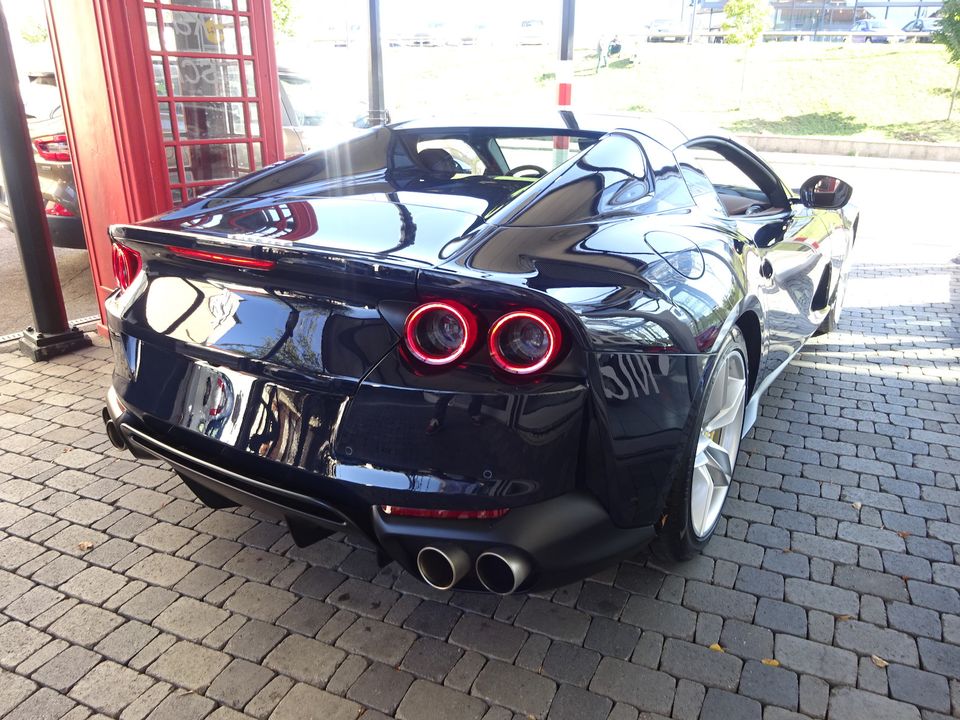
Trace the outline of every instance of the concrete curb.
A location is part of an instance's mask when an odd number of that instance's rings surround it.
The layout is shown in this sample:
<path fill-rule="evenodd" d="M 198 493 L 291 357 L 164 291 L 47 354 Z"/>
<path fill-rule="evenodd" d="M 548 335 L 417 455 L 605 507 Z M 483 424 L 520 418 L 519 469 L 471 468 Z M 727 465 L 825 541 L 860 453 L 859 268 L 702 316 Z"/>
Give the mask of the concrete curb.
<path fill-rule="evenodd" d="M 821 136 L 786 136 L 737 133 L 739 137 L 758 151 L 870 157 L 916 160 L 927 160 L 960 162 L 960 144 L 873 141 Z"/>

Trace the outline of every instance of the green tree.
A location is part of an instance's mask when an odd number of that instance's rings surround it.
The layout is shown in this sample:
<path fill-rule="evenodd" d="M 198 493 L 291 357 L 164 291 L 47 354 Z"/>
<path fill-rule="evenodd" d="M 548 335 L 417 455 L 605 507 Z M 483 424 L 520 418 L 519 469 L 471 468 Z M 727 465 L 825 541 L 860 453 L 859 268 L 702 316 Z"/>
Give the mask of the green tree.
<path fill-rule="evenodd" d="M 26 41 L 34 44 L 46 42 L 48 38 L 48 30 L 45 22 L 33 21 L 24 23 L 21 27 L 21 37 Z"/>
<path fill-rule="evenodd" d="M 934 35 L 934 40 L 947 48 L 950 56 L 950 62 L 958 65 L 958 72 L 953 91 L 950 98 L 950 103 L 947 120 L 952 119 L 952 112 L 960 81 L 960 0 L 945 0 L 942 10 L 940 11 L 941 27 Z"/>
<path fill-rule="evenodd" d="M 722 25 L 722 30 L 728 33 L 726 37 L 726 42 L 736 44 L 745 44 L 752 47 L 761 36 L 768 22 L 770 11 L 770 5 L 768 0 L 729 0 L 724 7 L 725 19 Z"/>
<path fill-rule="evenodd" d="M 293 4 L 294 0 L 272 0 L 272 9 L 273 25 L 275 32 L 291 37 L 296 34 L 296 26 L 298 17 L 293 8 Z"/>

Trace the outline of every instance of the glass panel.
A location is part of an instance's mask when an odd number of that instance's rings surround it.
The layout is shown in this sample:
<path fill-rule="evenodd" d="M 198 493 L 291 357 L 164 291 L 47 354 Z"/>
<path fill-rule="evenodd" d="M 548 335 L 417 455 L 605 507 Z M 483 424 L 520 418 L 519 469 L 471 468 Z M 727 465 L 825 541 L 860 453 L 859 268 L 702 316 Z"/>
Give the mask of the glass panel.
<path fill-rule="evenodd" d="M 177 103 L 177 120 L 181 139 L 207 139 L 246 136 L 246 132 L 241 102 L 190 102 L 188 103 Z"/>
<path fill-rule="evenodd" d="M 233 10 L 233 0 L 161 0 L 162 4 L 168 5 L 172 4 L 186 6 L 211 9 Z"/>
<path fill-rule="evenodd" d="M 173 140 L 173 134 L 169 103 L 163 102 L 158 104 L 161 127 L 164 140 Z"/>
<path fill-rule="evenodd" d="M 237 10 L 241 12 L 247 12 L 247 0 L 237 0 Z"/>
<path fill-rule="evenodd" d="M 258 169 L 263 167 L 262 156 L 262 149 L 261 143 L 252 143 L 253 153 L 253 169 Z"/>
<path fill-rule="evenodd" d="M 165 97 L 167 93 L 166 81 L 164 76 L 163 61 L 161 57 L 154 56 L 152 59 L 154 78 L 156 92 L 159 97 Z"/>
<path fill-rule="evenodd" d="M 244 68 L 246 88 L 246 95 L 250 97 L 256 97 L 256 87 L 254 71 L 254 62 L 249 60 L 244 62 Z"/>
<path fill-rule="evenodd" d="M 209 192 L 219 187 L 215 185 L 211 185 L 209 186 L 204 186 L 190 187 L 186 189 L 186 195 L 188 199 L 194 199 L 200 195 Z"/>
<path fill-rule="evenodd" d="M 249 126 L 250 130 L 249 137 L 260 137 L 260 132 L 258 106 L 258 103 L 248 103 L 249 113 Z"/>
<path fill-rule="evenodd" d="M 239 18 L 242 49 L 243 55 L 252 55 L 251 47 L 251 43 L 249 23 L 249 19 L 244 16 Z"/>
<path fill-rule="evenodd" d="M 153 9 L 147 8 L 144 10 L 148 39 L 148 46 L 151 51 L 161 51 L 160 37 L 157 22 L 157 11 Z"/>
<path fill-rule="evenodd" d="M 182 191 L 179 189 L 175 188 L 171 190 L 173 204 L 176 205 L 182 204 L 183 200 Z"/>
<path fill-rule="evenodd" d="M 175 95 L 188 97 L 195 96 L 232 97 L 241 95 L 239 61 L 230 59 L 202 58 L 171 58 L 171 80 Z"/>
<path fill-rule="evenodd" d="M 237 52 L 236 34 L 233 16 L 186 11 L 172 11 L 166 10 L 162 12 L 163 28 L 163 43 L 167 51 L 233 54 Z"/>
<path fill-rule="evenodd" d="M 217 144 L 191 145 L 181 147 L 181 152 L 185 173 L 185 181 L 190 182 L 233 179 L 249 171 L 249 164 L 246 143 L 219 143 Z"/>
<path fill-rule="evenodd" d="M 168 145 L 165 149 L 168 172 L 168 176 L 170 184 L 175 184 L 180 182 L 179 173 L 177 163 L 177 155 L 176 148 Z"/>

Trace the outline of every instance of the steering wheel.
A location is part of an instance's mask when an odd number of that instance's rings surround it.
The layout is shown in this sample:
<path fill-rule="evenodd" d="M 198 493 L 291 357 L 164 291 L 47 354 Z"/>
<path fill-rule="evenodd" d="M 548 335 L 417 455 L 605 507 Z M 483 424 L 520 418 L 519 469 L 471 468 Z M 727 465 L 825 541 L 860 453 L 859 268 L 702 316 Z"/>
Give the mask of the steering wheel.
<path fill-rule="evenodd" d="M 530 164 L 521 165 L 511 169 L 507 173 L 509 176 L 522 177 L 521 173 L 528 172 L 536 173 L 527 177 L 541 178 L 546 175 L 548 171 L 540 166 Z"/>

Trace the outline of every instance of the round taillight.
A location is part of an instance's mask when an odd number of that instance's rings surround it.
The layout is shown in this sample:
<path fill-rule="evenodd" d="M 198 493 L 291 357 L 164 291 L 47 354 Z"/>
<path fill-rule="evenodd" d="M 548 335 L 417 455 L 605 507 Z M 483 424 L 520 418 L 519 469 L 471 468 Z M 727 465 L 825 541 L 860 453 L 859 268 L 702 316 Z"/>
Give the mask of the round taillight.
<path fill-rule="evenodd" d="M 490 355 L 498 367 L 507 372 L 519 375 L 525 375 L 535 373 L 545 368 L 556 359 L 560 351 L 561 339 L 561 331 L 555 320 L 545 312 L 534 309 L 526 309 L 508 313 L 499 318 L 491 327 L 488 339 Z"/>
<path fill-rule="evenodd" d="M 141 259 L 138 252 L 115 241 L 112 247 L 112 261 L 113 269 L 118 285 L 121 290 L 127 289 L 132 283 L 134 279 L 141 269 Z"/>
<path fill-rule="evenodd" d="M 473 345 L 477 336 L 477 323 L 471 312 L 458 303 L 451 301 L 438 301 L 420 305 L 409 314 L 405 322 L 404 336 L 407 349 L 418 360 L 428 365 L 435 366 L 447 365 L 454 362 L 466 353 Z"/>

